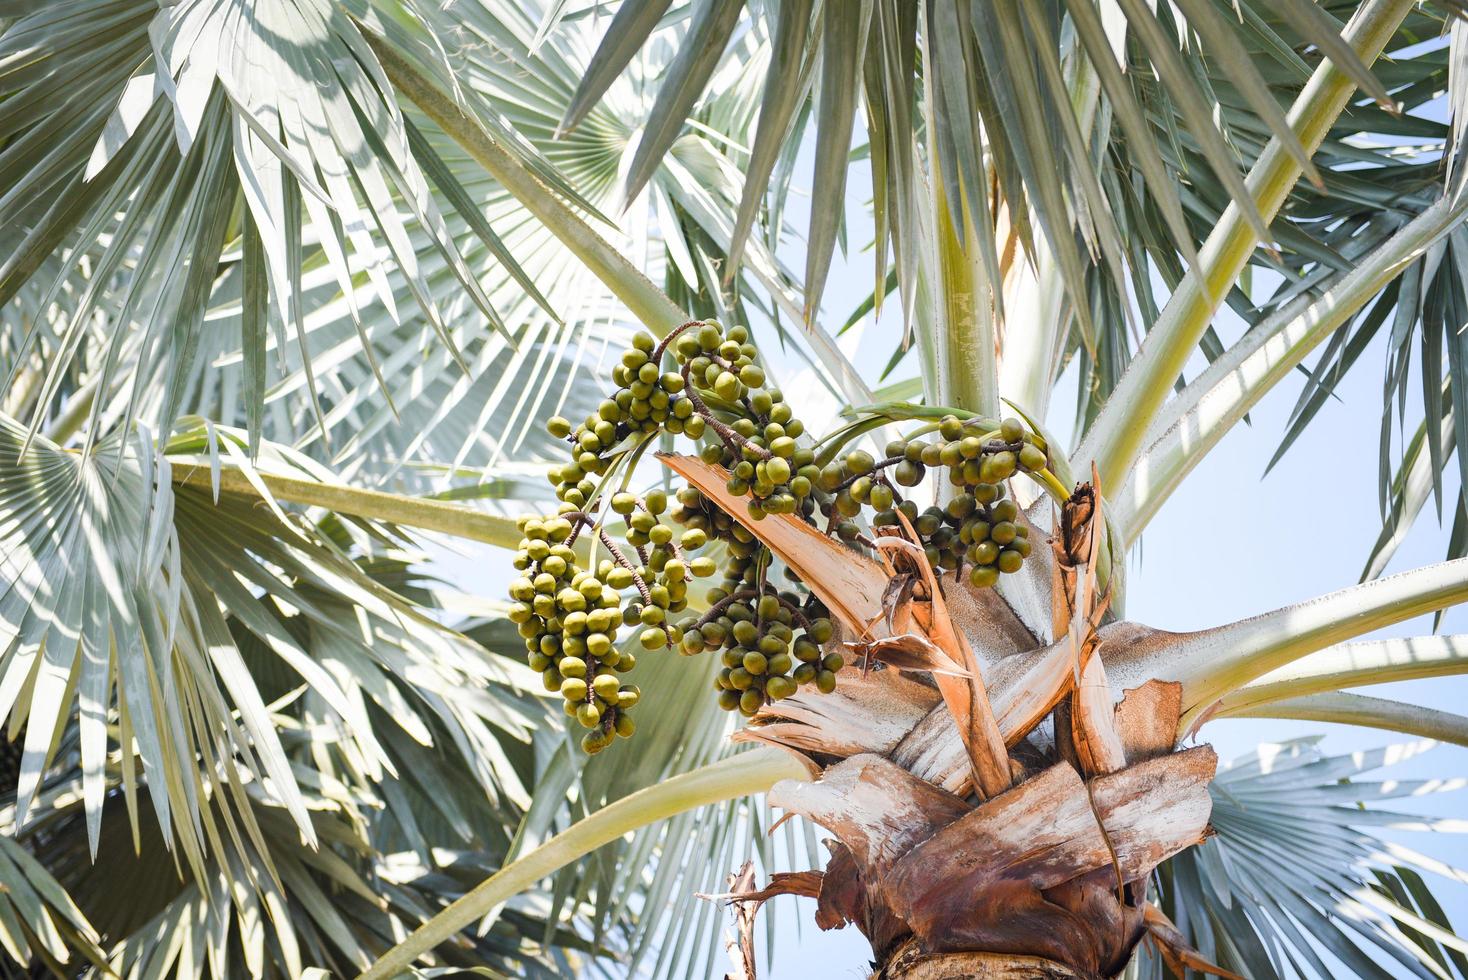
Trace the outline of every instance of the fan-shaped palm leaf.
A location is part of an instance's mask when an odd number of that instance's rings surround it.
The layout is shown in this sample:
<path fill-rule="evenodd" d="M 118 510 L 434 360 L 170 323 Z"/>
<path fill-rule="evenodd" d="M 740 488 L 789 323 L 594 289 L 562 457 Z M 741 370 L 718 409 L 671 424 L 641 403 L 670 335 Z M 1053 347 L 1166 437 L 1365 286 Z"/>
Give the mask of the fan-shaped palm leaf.
<path fill-rule="evenodd" d="M 1468 950 L 1445 923 L 1430 922 L 1433 911 L 1418 908 L 1404 883 L 1410 880 L 1417 895 L 1428 895 L 1418 871 L 1462 881 L 1465 874 L 1377 836 L 1377 828 L 1459 831 L 1455 822 L 1436 822 L 1379 809 L 1379 803 L 1462 789 L 1462 780 L 1361 782 L 1358 777 L 1399 764 L 1430 747 L 1432 743 L 1408 744 L 1344 756 L 1326 756 L 1312 738 L 1278 745 L 1265 745 L 1221 770 L 1213 786 L 1215 838 L 1176 857 L 1160 870 L 1156 900 L 1201 953 L 1220 966 L 1253 977 L 1338 975 L 1342 966 L 1356 976 L 1446 976 Z M 1154 957 L 1143 959 L 1138 976 L 1163 977 L 1161 961 Z"/>

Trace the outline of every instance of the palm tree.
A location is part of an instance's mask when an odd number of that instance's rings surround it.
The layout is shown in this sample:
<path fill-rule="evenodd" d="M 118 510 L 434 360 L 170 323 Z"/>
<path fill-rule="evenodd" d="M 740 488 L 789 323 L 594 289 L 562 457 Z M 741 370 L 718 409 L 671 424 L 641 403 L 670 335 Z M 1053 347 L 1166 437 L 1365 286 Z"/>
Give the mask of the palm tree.
<path fill-rule="evenodd" d="M 18 0 L 0 5 L 0 706 L 12 747 L 0 796 L 0 940 L 18 972 L 205 976 L 483 969 L 513 975 L 695 973 L 721 958 L 719 913 L 695 893 L 721 891 L 739 912 L 734 970 L 753 975 L 753 911 L 773 894 L 814 896 L 820 926 L 853 922 L 870 938 L 878 976 L 1341 975 L 1468 976 L 1468 960 L 1427 880 L 1463 873 L 1375 835 L 1394 816 L 1369 804 L 1451 786 L 1356 780 L 1418 749 L 1331 758 L 1306 741 L 1269 748 L 1221 770 L 1198 733 L 1225 716 L 1336 721 L 1468 745 L 1465 718 L 1347 689 L 1466 671 L 1464 637 L 1358 638 L 1468 598 L 1463 454 L 1445 563 L 1381 577 L 1430 497 L 1442 502 L 1468 418 L 1463 348 L 1462 5 L 1401 0 L 1057 0 L 510 4 L 476 0 Z M 806 425 L 830 460 L 927 431 L 1001 433 L 1008 414 L 1044 458 L 1014 490 L 1033 552 L 992 589 L 949 574 L 919 527 L 853 528 L 843 544 L 819 514 L 752 517 L 718 465 L 644 438 L 620 459 L 628 482 L 675 481 L 748 528 L 751 550 L 790 570 L 836 623 L 837 686 L 772 700 L 735 734 L 710 694 L 717 658 L 642 654 L 634 741 L 592 758 L 527 665 L 511 604 L 483 597 L 483 581 L 441 581 L 425 539 L 503 554 L 495 592 L 523 535 L 511 515 L 554 511 L 547 484 L 567 455 L 543 421 L 597 412 L 615 355 L 639 328 L 659 339 L 708 319 L 755 327 L 765 373 L 812 377 L 842 412 Z M 1307 379 L 1279 452 L 1293 444 L 1374 341 L 1388 350 L 1380 454 L 1383 525 L 1357 586 L 1200 633 L 1170 634 L 1124 618 L 1129 555 L 1164 502 L 1228 432 L 1298 367 Z M 889 385 L 850 364 L 822 300 L 835 253 L 857 226 L 849 173 L 871 170 L 872 286 L 846 325 L 880 311 L 889 368 L 915 377 Z M 1074 446 L 1046 430 L 1061 383 L 1077 385 Z M 800 242 L 790 192 L 808 179 L 814 206 Z M 771 880 L 717 883 L 751 852 Z M 1224 304 L 1248 326 L 1225 343 Z M 835 835 L 823 860 L 814 827 Z"/>

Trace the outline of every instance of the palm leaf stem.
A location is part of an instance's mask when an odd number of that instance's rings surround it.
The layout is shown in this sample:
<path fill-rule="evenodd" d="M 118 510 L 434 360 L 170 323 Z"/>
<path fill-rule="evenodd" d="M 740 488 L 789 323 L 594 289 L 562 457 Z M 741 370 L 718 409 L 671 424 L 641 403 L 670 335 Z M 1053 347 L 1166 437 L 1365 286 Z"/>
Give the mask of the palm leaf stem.
<path fill-rule="evenodd" d="M 422 925 L 360 976 L 359 980 L 378 980 L 399 975 L 423 954 L 543 878 L 630 832 L 698 807 L 766 791 L 777 782 L 785 779 L 808 780 L 812 775 L 804 761 L 794 755 L 775 748 L 760 748 L 736 754 L 632 794 L 595 812 L 503 868 Z"/>
<path fill-rule="evenodd" d="M 1199 271 L 1189 271 L 1171 297 L 1075 455 L 1072 470 L 1086 473 L 1094 460 L 1104 486 L 1119 486 L 1145 446 L 1144 439 L 1151 420 L 1156 417 L 1232 285 L 1240 275 L 1259 242 L 1258 233 L 1235 202 L 1229 206 L 1199 252 Z M 1313 153 L 1345 107 L 1356 86 L 1348 75 L 1326 60 L 1315 71 L 1287 115 L 1302 144 Z M 1246 184 L 1265 220 L 1272 220 L 1303 171 L 1300 163 L 1277 137 L 1269 142 L 1248 175 Z M 1343 36 L 1366 64 L 1375 60 L 1415 4 L 1409 0 L 1369 0 L 1358 8 Z"/>
<path fill-rule="evenodd" d="M 262 496 L 251 475 L 278 500 L 301 505 L 323 507 L 337 513 L 443 533 L 508 549 L 517 548 L 523 536 L 511 518 L 486 513 L 460 504 L 343 485 L 304 480 L 257 470 L 249 476 L 239 468 L 225 464 L 212 471 L 208 458 L 172 457 L 174 483 L 209 488 L 217 481 L 218 492 L 256 497 Z"/>
<path fill-rule="evenodd" d="M 1468 718 L 1449 712 L 1392 700 L 1341 692 L 1325 692 L 1254 706 L 1235 713 L 1230 717 L 1243 717 L 1316 721 L 1389 730 L 1464 746 L 1468 746 Z"/>
<path fill-rule="evenodd" d="M 1115 518 L 1129 547 L 1174 490 L 1229 430 L 1326 338 L 1358 312 L 1393 279 L 1468 216 L 1468 193 L 1439 201 L 1420 214 L 1313 301 L 1303 297 L 1256 327 L 1218 359 L 1170 405 L 1158 422 L 1174 419 L 1165 432 L 1152 425 L 1150 444 L 1122 493 L 1113 498 Z"/>

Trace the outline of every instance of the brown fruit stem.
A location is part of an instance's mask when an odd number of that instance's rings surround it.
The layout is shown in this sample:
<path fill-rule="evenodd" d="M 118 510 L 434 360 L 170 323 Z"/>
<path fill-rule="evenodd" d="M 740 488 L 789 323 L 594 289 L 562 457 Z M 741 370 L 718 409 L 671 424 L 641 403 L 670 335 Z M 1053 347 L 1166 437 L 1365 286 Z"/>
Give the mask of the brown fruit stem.
<path fill-rule="evenodd" d="M 754 444 L 717 418 L 702 400 L 690 378 L 690 365 L 684 364 L 679 372 L 685 383 L 685 390 L 695 409 L 727 446 L 733 446 L 740 450 L 749 449 L 762 460 L 772 459 L 772 453 Z"/>
<path fill-rule="evenodd" d="M 672 342 L 685 331 L 693 327 L 702 325 L 704 321 L 696 320 L 689 320 L 670 331 L 660 342 L 655 349 L 650 359 L 654 364 L 660 364 L 663 356 Z"/>
<path fill-rule="evenodd" d="M 597 527 L 598 539 L 608 551 L 614 561 L 632 574 L 636 587 L 646 603 L 652 603 L 650 591 L 637 569 L 617 546 L 603 527 Z M 580 530 L 592 522 L 592 517 L 584 512 L 567 512 L 559 516 L 573 521 L 574 527 L 572 534 L 567 541 L 567 547 L 573 544 Z"/>

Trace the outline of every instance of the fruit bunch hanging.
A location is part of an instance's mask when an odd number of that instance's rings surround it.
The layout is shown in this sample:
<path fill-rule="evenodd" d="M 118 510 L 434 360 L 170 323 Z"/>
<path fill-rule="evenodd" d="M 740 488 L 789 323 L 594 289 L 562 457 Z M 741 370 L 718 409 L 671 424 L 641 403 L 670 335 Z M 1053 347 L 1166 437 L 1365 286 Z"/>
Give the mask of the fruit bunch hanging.
<path fill-rule="evenodd" d="M 859 449 L 821 470 L 822 485 L 836 493 L 835 507 L 844 514 L 856 514 L 864 504 L 876 510 L 871 522 L 877 527 L 900 525 L 899 510 L 913 526 L 934 569 L 957 571 L 967 566 L 969 583 L 981 589 L 995 585 L 1001 574 L 1018 572 L 1031 550 L 1028 525 L 1019 520 L 1019 505 L 1007 496 L 1007 481 L 1017 473 L 1025 473 L 1044 483 L 1049 476 L 1047 457 L 1018 419 L 1007 419 L 992 429 L 984 419 L 962 420 L 949 414 L 936 425 L 938 438 L 928 442 L 918 435 L 889 442 L 881 462 Z M 898 488 L 920 485 L 929 469 L 941 469 L 952 491 L 943 505 L 920 509 L 914 501 L 903 498 Z"/>
<path fill-rule="evenodd" d="M 524 518 L 510 613 L 525 640 L 529 663 L 585 729 L 581 746 L 592 754 L 631 732 L 639 690 L 621 679 L 636 663 L 636 652 L 675 648 L 687 656 L 716 652 L 722 661 L 715 683 L 719 706 L 748 715 L 807 686 L 829 694 L 845 662 L 827 646 L 834 632 L 827 610 L 786 567 L 781 588 L 776 559 L 745 525 L 773 515 L 791 515 L 858 548 L 868 544 L 861 520 L 879 527 L 910 523 L 935 568 L 963 573 L 974 587 L 986 587 L 1020 568 L 1032 545 L 1006 481 L 1021 472 L 1056 490 L 1042 442 L 1019 422 L 947 416 L 887 445 L 884 459 L 847 446 L 863 427 L 850 427 L 820 445 L 812 445 L 780 390 L 769 386 L 747 329 L 694 320 L 659 341 L 640 331 L 611 373 L 617 390 L 578 426 L 555 416 L 547 429 L 570 446 L 570 460 L 549 472 L 561 508 L 554 518 Z M 638 460 L 653 440 L 666 432 L 701 442 L 699 457 L 726 470 L 728 493 L 745 498 L 745 514 L 730 515 L 692 486 L 679 488 L 672 503 L 660 488 L 640 497 L 628 490 Z M 943 504 L 922 508 L 902 493 L 923 483 L 930 469 L 946 473 Z M 706 590 L 702 615 L 688 615 L 690 581 L 711 576 L 722 567 L 721 584 Z M 617 641 L 623 626 L 635 633 L 636 643 Z"/>

